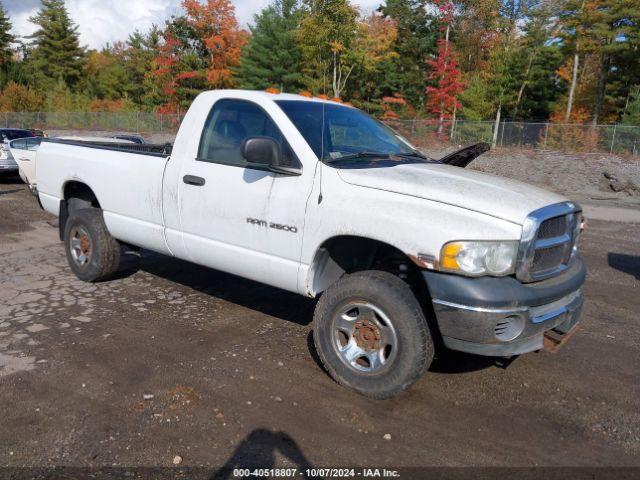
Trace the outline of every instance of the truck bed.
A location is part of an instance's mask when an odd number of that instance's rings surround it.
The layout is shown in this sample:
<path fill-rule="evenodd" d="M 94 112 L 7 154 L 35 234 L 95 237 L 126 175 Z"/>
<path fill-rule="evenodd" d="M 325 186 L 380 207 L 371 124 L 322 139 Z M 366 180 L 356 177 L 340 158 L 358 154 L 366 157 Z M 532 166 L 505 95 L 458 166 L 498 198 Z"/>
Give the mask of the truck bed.
<path fill-rule="evenodd" d="M 79 183 L 88 187 L 99 201 L 99 206 L 103 210 L 105 223 L 114 237 L 124 242 L 143 246 L 164 253 L 166 249 L 163 225 L 163 176 L 169 157 L 167 146 L 123 143 L 89 142 L 82 140 L 47 140 L 42 143 L 37 153 L 37 169 L 39 197 L 44 208 L 54 214 L 59 211 L 59 203 L 65 196 L 65 192 L 70 184 Z"/>
<path fill-rule="evenodd" d="M 55 139 L 44 139 L 43 142 L 55 143 L 78 146 L 122 152 L 153 156 L 164 157 L 171 155 L 172 147 L 172 143 L 158 144 L 146 144 L 124 143 L 94 141 Z"/>

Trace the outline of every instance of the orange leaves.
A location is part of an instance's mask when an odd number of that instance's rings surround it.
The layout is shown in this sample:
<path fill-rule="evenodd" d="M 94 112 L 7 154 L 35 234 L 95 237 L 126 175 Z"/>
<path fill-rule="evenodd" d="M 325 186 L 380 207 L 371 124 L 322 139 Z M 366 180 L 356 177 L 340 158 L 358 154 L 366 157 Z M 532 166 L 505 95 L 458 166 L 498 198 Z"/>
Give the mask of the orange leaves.
<path fill-rule="evenodd" d="M 5 88 L 0 94 L 0 111 L 5 112 L 15 111 L 20 112 L 31 112 L 40 110 L 44 107 L 45 101 L 43 94 L 31 87 L 18 84 L 13 81 L 9 81 Z"/>
<path fill-rule="evenodd" d="M 583 107 L 572 109 L 570 118 L 568 123 L 577 124 L 585 124 L 589 121 L 591 117 L 588 109 Z M 550 121 L 553 123 L 565 123 L 565 115 L 564 110 L 561 109 L 554 111 L 551 115 Z"/>
<path fill-rule="evenodd" d="M 404 112 L 407 106 L 407 102 L 400 93 L 394 93 L 393 96 L 387 96 L 383 97 L 381 101 L 381 105 L 383 109 L 382 119 L 387 120 L 396 120 L 401 118 L 401 113 L 405 113 Z"/>
<path fill-rule="evenodd" d="M 165 113 L 177 110 L 181 104 L 185 106 L 193 99 L 194 94 L 201 90 L 232 87 L 233 83 L 233 68 L 239 65 L 242 49 L 248 39 L 248 34 L 239 27 L 235 14 L 235 9 L 230 0 L 208 0 L 203 3 L 197 0 L 182 0 L 184 16 L 174 18 L 163 33 L 164 42 L 160 46 L 154 62 L 154 69 L 150 76 L 154 77 L 165 99 L 161 110 Z"/>
<path fill-rule="evenodd" d="M 402 106 L 406 105 L 406 102 L 400 93 L 395 93 L 392 97 L 386 96 L 382 98 L 382 105 L 385 106 L 389 106 L 394 104 L 397 105 L 402 105 Z"/>
<path fill-rule="evenodd" d="M 202 76 L 201 72 L 195 71 L 189 71 L 187 72 L 183 72 L 178 74 L 174 77 L 177 82 L 181 81 L 182 80 L 186 80 L 196 78 L 201 78 Z"/>
<path fill-rule="evenodd" d="M 430 112 L 441 119 L 449 118 L 454 109 L 462 108 L 457 98 L 459 94 L 463 91 L 465 85 L 461 79 L 461 72 L 458 67 L 456 59 L 452 52 L 452 45 L 444 39 L 438 40 L 438 54 L 435 60 L 428 60 L 427 62 L 432 69 L 427 79 L 436 81 L 436 86 L 431 86 L 427 87 L 426 91 L 428 95 L 427 103 L 427 107 Z"/>
<path fill-rule="evenodd" d="M 365 68 L 373 70 L 382 61 L 399 56 L 394 48 L 398 35 L 396 22 L 390 18 L 386 18 L 377 13 L 373 13 L 364 19 L 360 26 L 362 34 L 359 40 L 360 47 L 363 51 L 364 63 Z"/>
<path fill-rule="evenodd" d="M 240 29 L 235 14 L 235 8 L 229 0 L 208 0 L 204 5 L 196 0 L 183 0 L 182 6 L 186 12 L 187 23 L 192 27 L 198 40 L 202 43 L 208 55 L 208 60 L 204 75 L 212 88 L 232 86 L 232 68 L 239 64 L 243 46 L 247 40 L 247 34 Z"/>
<path fill-rule="evenodd" d="M 169 102 L 165 104 L 161 106 L 160 106 L 156 109 L 156 113 L 162 115 L 168 115 L 177 114 L 175 113 L 179 111 L 179 105 L 175 103 L 171 102 Z"/>
<path fill-rule="evenodd" d="M 569 123 L 565 123 L 563 109 L 559 110 L 551 114 L 551 124 L 548 129 L 547 140 L 547 145 L 553 148 L 566 149 L 582 152 L 592 152 L 597 150 L 599 137 L 597 129 L 587 125 L 590 118 L 590 113 L 588 109 L 580 107 L 572 110 L 571 117 Z"/>
<path fill-rule="evenodd" d="M 556 74 L 562 79 L 568 82 L 571 80 L 571 74 L 572 76 L 571 69 L 571 65 L 567 64 L 565 64 L 556 70 Z"/>

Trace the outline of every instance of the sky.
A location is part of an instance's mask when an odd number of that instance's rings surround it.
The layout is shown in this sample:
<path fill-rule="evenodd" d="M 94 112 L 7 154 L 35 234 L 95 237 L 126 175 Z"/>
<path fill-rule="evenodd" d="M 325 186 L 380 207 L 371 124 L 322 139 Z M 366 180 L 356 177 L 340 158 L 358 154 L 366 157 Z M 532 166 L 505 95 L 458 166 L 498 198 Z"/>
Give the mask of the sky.
<path fill-rule="evenodd" d="M 165 20 L 180 12 L 180 0 L 66 0 L 66 5 L 71 17 L 78 26 L 82 45 L 98 49 L 108 43 L 127 39 L 128 35 L 136 29 L 146 31 L 152 24 L 163 25 Z M 14 34 L 21 37 L 32 34 L 36 27 L 27 20 L 40 8 L 40 0 L 1 0 L 11 19 Z M 269 0 L 231 0 L 236 8 L 236 14 L 242 26 L 245 27 L 252 22 L 253 15 L 269 3 Z M 376 9 L 381 0 L 357 0 L 352 2 L 360 7 L 364 13 Z"/>

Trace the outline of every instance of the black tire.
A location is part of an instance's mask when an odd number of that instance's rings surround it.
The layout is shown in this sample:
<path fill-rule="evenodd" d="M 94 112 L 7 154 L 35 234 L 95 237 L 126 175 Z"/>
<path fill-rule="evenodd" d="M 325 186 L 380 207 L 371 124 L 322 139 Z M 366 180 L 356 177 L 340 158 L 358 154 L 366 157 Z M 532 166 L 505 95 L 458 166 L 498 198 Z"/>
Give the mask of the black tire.
<path fill-rule="evenodd" d="M 389 398 L 400 393 L 417 381 L 432 362 L 434 354 L 434 344 L 422 308 L 408 285 L 393 274 L 380 271 L 364 271 L 345 276 L 333 284 L 321 297 L 316 307 L 313 323 L 314 343 L 321 361 L 328 372 L 338 383 L 371 398 L 380 399 Z M 333 320 L 352 305 L 364 304 L 375 306 L 390 321 L 394 331 L 395 357 L 390 347 L 391 353 L 384 364 L 377 370 L 363 372 L 356 370 L 357 366 L 350 366 L 338 350 L 345 347 L 338 344 L 341 333 L 337 330 Z M 356 340 L 357 336 L 349 337 L 345 334 L 344 344 L 348 344 L 350 338 L 358 344 Z M 350 315 L 361 315 L 355 308 L 356 312 Z M 373 349 L 380 347 L 378 342 Z"/>
<path fill-rule="evenodd" d="M 120 261 L 120 246 L 117 240 L 111 236 L 104 222 L 102 210 L 95 208 L 84 208 L 70 212 L 64 231 L 64 242 L 67 259 L 72 270 L 79 279 L 88 282 L 97 282 L 107 279 L 115 274 L 118 269 Z M 89 246 L 86 253 L 87 257 L 86 263 L 82 264 L 76 259 L 72 246 L 72 234 L 76 239 L 79 230 L 89 238 Z"/>

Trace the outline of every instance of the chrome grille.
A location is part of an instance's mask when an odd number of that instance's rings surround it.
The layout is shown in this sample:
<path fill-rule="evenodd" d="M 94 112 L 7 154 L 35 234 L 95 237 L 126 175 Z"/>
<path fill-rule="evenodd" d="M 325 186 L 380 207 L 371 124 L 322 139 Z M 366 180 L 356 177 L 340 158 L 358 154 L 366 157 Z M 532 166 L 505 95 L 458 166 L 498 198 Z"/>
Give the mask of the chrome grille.
<path fill-rule="evenodd" d="M 565 247 L 563 245 L 553 247 L 544 249 L 536 250 L 534 256 L 532 267 L 532 273 L 543 272 L 555 268 L 564 262 L 565 254 Z"/>
<path fill-rule="evenodd" d="M 562 217 L 557 217 L 546 220 L 541 224 L 539 229 L 537 239 L 544 239 L 556 237 L 566 233 L 567 229 L 567 216 L 560 216 Z"/>
<path fill-rule="evenodd" d="M 523 234 L 518 258 L 517 277 L 524 282 L 531 282 L 541 280 L 556 275 L 566 268 L 572 256 L 577 235 L 579 231 L 580 213 L 579 207 L 572 203 L 567 202 L 546 207 L 535 211 L 527 218 L 523 227 Z"/>

